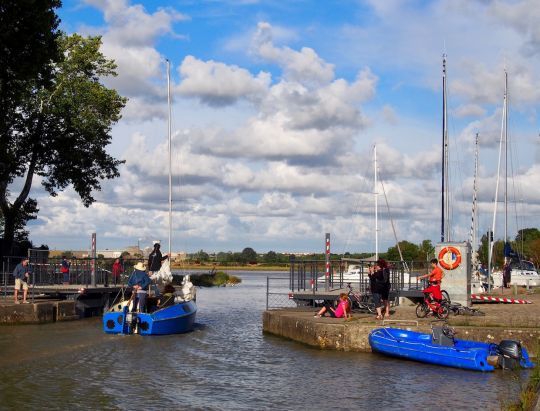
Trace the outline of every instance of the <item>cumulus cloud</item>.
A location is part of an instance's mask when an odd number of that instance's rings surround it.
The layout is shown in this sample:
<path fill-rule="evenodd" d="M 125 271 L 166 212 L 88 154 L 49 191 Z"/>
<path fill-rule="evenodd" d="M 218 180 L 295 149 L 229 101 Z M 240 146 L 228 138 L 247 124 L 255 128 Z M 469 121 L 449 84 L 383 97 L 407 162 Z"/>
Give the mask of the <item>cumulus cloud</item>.
<path fill-rule="evenodd" d="M 256 76 L 252 76 L 250 72 L 237 66 L 229 66 L 223 63 L 217 62 L 211 60 L 206 62 L 200 60 L 192 56 L 187 56 L 184 60 L 179 68 L 182 80 L 177 90 L 181 95 L 199 98 L 203 103 L 217 107 L 231 104 L 240 99 L 258 99 L 266 93 L 271 80 L 271 74 L 264 72 L 259 72 Z"/>
<path fill-rule="evenodd" d="M 155 104 L 157 100 L 164 101 L 166 93 L 165 88 L 157 85 L 157 80 L 163 84 L 164 71 L 163 66 L 164 59 L 156 48 L 156 43 L 159 38 L 166 35 L 178 38 L 173 28 L 174 23 L 188 19 L 187 16 L 171 8 L 159 8 L 153 13 L 147 12 L 143 6 L 139 4 L 132 5 L 126 0 L 85 0 L 85 3 L 102 11 L 107 27 L 94 29 L 101 34 L 103 43 L 102 50 L 107 57 L 114 59 L 117 65 L 118 76 L 106 79 L 105 84 L 118 90 L 120 94 L 136 101 L 129 101 L 123 115 L 126 120 L 137 121 L 159 117 L 164 117 L 164 110 L 141 110 L 141 105 L 150 105 Z"/>
<path fill-rule="evenodd" d="M 304 47 L 299 51 L 294 50 L 288 47 L 276 47 L 273 42 L 272 33 L 272 26 L 266 22 L 259 22 L 256 34 L 253 39 L 252 44 L 253 52 L 257 55 L 264 59 L 277 64 L 284 69 L 284 78 L 309 85 L 316 85 L 329 82 L 334 76 L 334 66 L 322 60 L 312 48 Z"/>

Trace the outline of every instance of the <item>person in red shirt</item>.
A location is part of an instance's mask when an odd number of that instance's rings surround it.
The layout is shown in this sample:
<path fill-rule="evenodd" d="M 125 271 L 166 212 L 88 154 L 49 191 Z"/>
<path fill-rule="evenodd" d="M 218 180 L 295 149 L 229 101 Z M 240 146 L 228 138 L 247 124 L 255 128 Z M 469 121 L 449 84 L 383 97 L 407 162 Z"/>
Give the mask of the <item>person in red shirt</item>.
<path fill-rule="evenodd" d="M 438 260 L 434 258 L 430 261 L 432 268 L 431 273 L 417 277 L 420 279 L 429 278 L 429 286 L 422 291 L 426 294 L 431 294 L 434 299 L 438 301 L 442 301 L 441 286 L 442 278 L 444 277 L 444 273 L 442 269 L 438 265 Z"/>

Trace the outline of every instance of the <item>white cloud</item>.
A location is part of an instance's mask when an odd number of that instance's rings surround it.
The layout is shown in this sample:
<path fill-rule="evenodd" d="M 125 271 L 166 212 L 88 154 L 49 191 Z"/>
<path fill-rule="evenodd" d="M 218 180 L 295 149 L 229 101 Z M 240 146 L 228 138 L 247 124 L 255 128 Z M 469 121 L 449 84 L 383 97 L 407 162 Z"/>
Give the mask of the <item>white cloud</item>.
<path fill-rule="evenodd" d="M 177 89 L 179 93 L 186 96 L 199 98 L 204 103 L 217 107 L 231 104 L 240 99 L 258 99 L 267 92 L 271 79 L 271 74 L 264 72 L 259 72 L 256 76 L 252 76 L 248 71 L 237 66 L 229 66 L 225 64 L 211 60 L 206 62 L 199 60 L 192 56 L 187 56 L 178 69 L 183 79 Z"/>
<path fill-rule="evenodd" d="M 308 85 L 315 85 L 329 82 L 334 76 L 334 68 L 332 64 L 327 63 L 319 57 L 313 49 L 304 46 L 300 51 L 295 51 L 288 47 L 276 47 L 273 42 L 272 26 L 266 22 L 259 22 L 257 32 L 253 39 L 253 47 L 254 53 L 267 60 L 278 64 L 283 68 L 285 79 L 296 81 Z"/>

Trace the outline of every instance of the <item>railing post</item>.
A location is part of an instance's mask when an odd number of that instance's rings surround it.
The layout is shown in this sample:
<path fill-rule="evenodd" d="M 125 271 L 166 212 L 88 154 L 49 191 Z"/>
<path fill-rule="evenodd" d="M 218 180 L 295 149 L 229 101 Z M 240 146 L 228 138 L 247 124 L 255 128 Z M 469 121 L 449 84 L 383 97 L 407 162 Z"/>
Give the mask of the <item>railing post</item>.
<path fill-rule="evenodd" d="M 267 275 L 266 280 L 266 309 L 268 312 L 269 304 L 269 286 L 270 280 L 269 282 L 269 278 Z"/>

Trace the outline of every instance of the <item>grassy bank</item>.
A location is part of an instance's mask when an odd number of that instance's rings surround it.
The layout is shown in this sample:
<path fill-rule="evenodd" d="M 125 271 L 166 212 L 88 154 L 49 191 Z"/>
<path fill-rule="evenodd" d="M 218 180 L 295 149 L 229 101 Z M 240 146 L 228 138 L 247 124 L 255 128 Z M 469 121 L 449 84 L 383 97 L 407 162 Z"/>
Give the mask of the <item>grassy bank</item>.
<path fill-rule="evenodd" d="M 218 271 L 211 274 L 199 274 L 191 276 L 191 281 L 195 286 L 206 287 L 218 287 L 231 285 L 235 285 L 241 283 L 241 279 L 235 276 L 226 273 L 222 271 Z"/>
<path fill-rule="evenodd" d="M 289 265 L 227 265 L 195 264 L 175 264 L 173 263 L 171 267 L 173 269 L 185 269 L 205 271 L 209 272 L 213 270 L 226 271 L 280 271 L 289 272 Z"/>
<path fill-rule="evenodd" d="M 536 366 L 531 371 L 528 383 L 524 386 L 519 395 L 519 398 L 515 403 L 507 404 L 502 408 L 507 411 L 533 411 L 539 399 L 540 381 L 540 367 L 538 363 L 540 356 L 540 346 L 538 346 L 536 350 Z"/>

